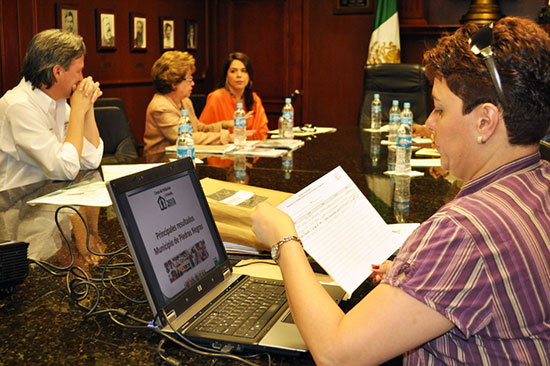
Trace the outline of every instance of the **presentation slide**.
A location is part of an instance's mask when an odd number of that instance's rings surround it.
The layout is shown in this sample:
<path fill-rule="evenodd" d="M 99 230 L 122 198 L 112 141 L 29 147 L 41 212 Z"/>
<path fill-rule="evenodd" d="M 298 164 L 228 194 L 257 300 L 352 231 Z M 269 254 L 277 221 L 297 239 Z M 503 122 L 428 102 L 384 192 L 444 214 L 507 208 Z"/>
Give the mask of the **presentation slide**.
<path fill-rule="evenodd" d="M 128 197 L 140 233 L 162 292 L 166 297 L 171 298 L 183 289 L 198 281 L 205 274 L 219 263 L 220 259 L 193 186 L 188 176 L 184 176 L 175 180 Z"/>

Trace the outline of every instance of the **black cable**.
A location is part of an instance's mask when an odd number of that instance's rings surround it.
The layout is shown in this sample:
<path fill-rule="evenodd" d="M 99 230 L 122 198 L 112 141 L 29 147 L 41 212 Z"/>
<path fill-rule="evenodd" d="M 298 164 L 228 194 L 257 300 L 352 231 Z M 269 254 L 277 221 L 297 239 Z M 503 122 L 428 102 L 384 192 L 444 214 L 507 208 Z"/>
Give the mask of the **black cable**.
<path fill-rule="evenodd" d="M 227 358 L 233 359 L 251 366 L 259 366 L 259 365 L 246 360 L 242 357 L 237 356 L 214 349 L 206 347 L 196 344 L 179 332 L 177 332 L 171 322 L 168 318 L 166 312 L 162 308 L 162 313 L 166 322 L 174 334 L 175 334 L 185 342 L 186 342 L 190 345 L 180 342 L 177 338 L 172 337 L 169 333 L 161 331 L 157 327 L 151 328 L 160 334 L 161 334 L 175 343 L 188 350 L 198 354 L 212 357 Z M 268 366 L 272 365 L 271 364 L 271 358 L 270 354 L 266 352 L 266 353 L 247 356 L 247 358 L 255 358 L 265 354 L 268 359 Z M 155 319 L 159 318 L 159 313 L 153 318 Z"/>
<path fill-rule="evenodd" d="M 169 334 L 155 328 L 150 328 L 156 333 L 168 339 L 186 350 L 193 352 L 200 355 L 211 357 L 229 359 L 235 360 L 250 366 L 260 366 L 241 357 L 232 354 L 217 352 L 208 352 L 196 349 L 180 341 L 176 338 Z M 271 366 L 271 358 L 269 354 L 265 353 L 268 358 L 268 365 Z M 177 365 L 181 364 L 181 362 L 176 364 Z"/>
<path fill-rule="evenodd" d="M 101 297 L 101 292 L 98 284 L 102 285 L 105 289 L 112 288 L 128 300 L 135 303 L 145 303 L 147 300 L 136 300 L 126 295 L 115 285 L 115 281 L 122 279 L 129 275 L 131 271 L 129 267 L 135 265 L 131 263 L 110 264 L 119 255 L 129 255 L 123 252 L 127 247 L 127 245 L 111 253 L 96 253 L 89 247 L 90 235 L 89 228 L 82 214 L 72 206 L 59 206 L 55 212 L 55 223 L 64 241 L 67 245 L 71 259 L 70 264 L 64 267 L 55 265 L 51 263 L 30 258 L 29 262 L 34 263 L 40 268 L 54 276 L 59 277 L 65 276 L 67 290 L 70 298 L 75 301 L 76 305 L 86 312 L 82 317 L 86 319 L 103 314 L 108 314 L 111 320 L 116 324 L 125 328 L 138 329 L 151 329 L 165 338 L 170 340 L 186 350 L 202 355 L 236 360 L 250 366 L 260 366 L 257 364 L 249 361 L 242 357 L 198 345 L 174 330 L 163 309 L 164 316 L 173 332 L 190 345 L 186 344 L 169 334 L 158 329 L 159 328 L 153 325 L 160 314 L 155 315 L 152 323 L 131 315 L 125 309 L 103 309 L 97 310 Z M 104 265 L 97 265 L 102 269 L 100 278 L 90 277 L 87 272 L 75 264 L 75 256 L 71 244 L 60 225 L 58 217 L 60 211 L 65 208 L 73 210 L 79 217 L 84 225 L 86 232 L 86 249 L 95 256 L 109 257 Z M 164 342 L 158 344 L 157 351 L 166 364 L 177 366 L 182 365 L 177 359 L 165 355 L 162 347 Z M 117 319 L 116 315 L 130 320 L 140 325 L 130 325 Z M 122 274 L 106 277 L 106 270 L 114 271 L 121 270 Z M 89 300 L 90 290 L 93 290 L 96 296 L 95 301 Z M 271 356 L 267 352 L 268 366 L 271 366 Z M 91 306 L 82 305 L 85 300 L 92 302 Z M 256 261 L 241 266 L 245 266 L 256 262 L 272 264 L 268 262 Z M 246 356 L 247 358 L 258 357 L 263 354 Z"/>
<path fill-rule="evenodd" d="M 232 267 L 236 267 L 235 268 L 243 267 L 255 264 L 264 264 L 278 266 L 276 263 L 270 260 L 268 261 L 260 260 L 257 260 L 242 264 L 237 264 Z"/>

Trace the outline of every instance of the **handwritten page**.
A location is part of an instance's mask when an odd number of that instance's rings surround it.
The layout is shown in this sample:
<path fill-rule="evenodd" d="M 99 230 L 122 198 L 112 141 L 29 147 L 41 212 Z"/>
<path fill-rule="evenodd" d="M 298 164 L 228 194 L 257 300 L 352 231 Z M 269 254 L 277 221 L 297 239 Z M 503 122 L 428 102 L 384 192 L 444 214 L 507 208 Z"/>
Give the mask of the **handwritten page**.
<path fill-rule="evenodd" d="M 304 248 L 348 294 L 352 294 L 372 272 L 371 265 L 381 263 L 396 251 L 401 243 L 371 204 L 341 167 L 337 167 L 278 206 L 294 220 L 298 233 L 303 242 Z"/>

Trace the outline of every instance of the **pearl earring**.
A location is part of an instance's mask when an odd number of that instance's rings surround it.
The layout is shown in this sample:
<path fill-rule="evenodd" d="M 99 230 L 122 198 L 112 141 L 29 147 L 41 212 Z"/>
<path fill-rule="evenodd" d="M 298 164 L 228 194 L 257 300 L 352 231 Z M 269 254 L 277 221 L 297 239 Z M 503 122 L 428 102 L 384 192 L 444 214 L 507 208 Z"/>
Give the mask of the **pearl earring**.
<path fill-rule="evenodd" d="M 478 144 L 482 144 L 486 141 L 483 141 L 483 136 L 479 135 L 477 138 L 477 142 Z"/>

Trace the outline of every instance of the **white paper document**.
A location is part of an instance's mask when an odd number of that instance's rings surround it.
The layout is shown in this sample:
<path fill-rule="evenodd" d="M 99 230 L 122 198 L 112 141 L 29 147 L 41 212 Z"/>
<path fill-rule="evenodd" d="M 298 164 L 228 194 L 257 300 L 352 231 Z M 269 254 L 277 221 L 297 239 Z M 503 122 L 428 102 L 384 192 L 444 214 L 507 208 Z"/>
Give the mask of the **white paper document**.
<path fill-rule="evenodd" d="M 161 165 L 165 163 L 149 163 L 147 164 L 130 164 L 108 165 L 102 165 L 101 168 L 105 183 L 106 182 L 128 175 L 143 171 Z"/>
<path fill-rule="evenodd" d="M 396 236 L 371 204 L 340 166 L 305 188 L 278 206 L 294 220 L 298 233 L 308 254 L 316 260 L 348 294 L 352 294 L 372 272 L 371 264 L 382 263 L 400 247 L 402 241 Z"/>
<path fill-rule="evenodd" d="M 86 182 L 73 185 L 67 187 L 29 201 L 26 203 L 30 205 L 42 204 L 63 205 L 69 205 L 107 207 L 112 204 L 111 200 L 104 182 L 100 181 L 96 181 L 94 182 Z"/>
<path fill-rule="evenodd" d="M 411 167 L 440 167 L 441 165 L 441 160 L 438 158 L 431 158 L 433 159 L 427 158 L 422 158 L 414 159 L 415 158 L 411 159 Z"/>

